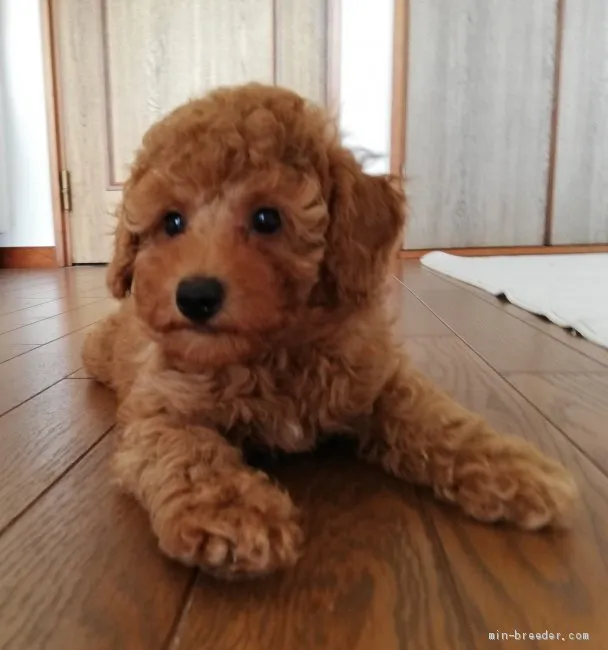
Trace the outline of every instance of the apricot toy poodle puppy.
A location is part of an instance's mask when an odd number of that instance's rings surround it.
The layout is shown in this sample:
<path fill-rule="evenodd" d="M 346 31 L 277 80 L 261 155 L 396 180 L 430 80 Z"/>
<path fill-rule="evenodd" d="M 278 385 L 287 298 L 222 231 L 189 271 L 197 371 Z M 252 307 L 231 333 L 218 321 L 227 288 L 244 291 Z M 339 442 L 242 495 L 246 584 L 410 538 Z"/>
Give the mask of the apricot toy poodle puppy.
<path fill-rule="evenodd" d="M 301 552 L 302 538 L 297 509 L 286 492 L 244 461 L 241 448 L 245 440 L 287 452 L 311 450 L 321 438 L 336 434 L 356 437 L 362 458 L 405 480 L 432 487 L 437 496 L 460 506 L 468 515 L 485 522 L 509 521 L 526 530 L 561 524 L 577 492 L 569 473 L 521 439 L 499 436 L 482 418 L 464 409 L 415 371 L 394 340 L 382 290 L 404 225 L 405 203 L 399 179 L 366 175 L 352 153 L 341 146 L 335 128 L 323 110 L 285 89 L 254 84 L 218 90 L 177 109 L 147 131 L 124 189 L 108 282 L 114 296 L 123 299 L 119 311 L 102 322 L 86 341 L 83 354 L 87 371 L 117 392 L 119 430 L 114 467 L 119 484 L 145 507 L 161 549 L 170 557 L 226 577 L 261 574 L 294 564 Z"/>

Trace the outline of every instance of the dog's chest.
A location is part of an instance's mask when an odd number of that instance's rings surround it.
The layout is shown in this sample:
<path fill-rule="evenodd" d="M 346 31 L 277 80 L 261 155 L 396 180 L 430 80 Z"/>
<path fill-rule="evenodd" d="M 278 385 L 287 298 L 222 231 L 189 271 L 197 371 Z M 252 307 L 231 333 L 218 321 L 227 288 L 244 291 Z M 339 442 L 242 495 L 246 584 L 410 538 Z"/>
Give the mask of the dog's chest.
<path fill-rule="evenodd" d="M 312 448 L 320 434 L 333 432 L 348 427 L 356 416 L 370 409 L 371 402 L 361 394 L 360 381 L 355 373 L 338 361 L 323 359 L 314 364 L 282 363 L 255 366 L 235 366 L 225 369 L 216 379 L 216 416 L 229 436 L 237 439 L 254 438 L 266 445 L 290 451 L 306 450 Z"/>

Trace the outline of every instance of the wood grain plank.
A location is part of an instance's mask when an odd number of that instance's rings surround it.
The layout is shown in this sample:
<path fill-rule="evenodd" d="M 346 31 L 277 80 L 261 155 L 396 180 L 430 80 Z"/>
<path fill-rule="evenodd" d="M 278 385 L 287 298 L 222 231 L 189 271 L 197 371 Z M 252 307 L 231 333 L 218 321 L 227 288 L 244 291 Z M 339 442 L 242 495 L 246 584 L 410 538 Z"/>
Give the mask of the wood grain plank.
<path fill-rule="evenodd" d="M 77 293 L 83 289 L 100 288 L 105 286 L 103 268 L 95 268 L 74 267 L 54 270 L 46 270 L 39 275 L 33 276 L 30 271 L 0 271 L 0 284 L 3 295 L 16 295 L 27 296 L 36 298 L 38 293 L 47 293 L 55 289 L 61 289 L 71 293 Z"/>
<path fill-rule="evenodd" d="M 608 243 L 608 197 L 605 189 L 608 184 L 608 121 L 606 115 L 608 99 L 608 5 L 604 0 L 565 0 L 565 7 L 559 112 L 559 120 L 554 198 L 554 212 L 550 242 L 557 244 L 590 243 Z"/>
<path fill-rule="evenodd" d="M 115 419 L 115 400 L 110 392 L 91 381 L 72 382 L 64 380 L 0 418 L 0 475 L 3 479 L 0 483 L 0 531 L 27 507 L 108 431 Z"/>
<path fill-rule="evenodd" d="M 603 372 L 606 368 L 599 363 L 550 337 L 518 319 L 508 316 L 469 292 L 453 286 L 447 291 L 417 291 L 416 295 L 460 337 L 483 357 L 492 367 L 501 372 Z"/>
<path fill-rule="evenodd" d="M 506 379 L 544 414 L 546 418 L 567 435 L 571 441 L 608 475 L 608 373 L 604 375 L 552 374 L 509 374 Z"/>
<path fill-rule="evenodd" d="M 144 513 L 136 503 L 119 494 L 110 484 L 108 457 L 113 443 L 107 435 L 80 463 L 38 501 L 0 537 L 0 555 L 3 567 L 0 573 L 0 649 L 5 650 L 28 650 L 42 647 L 46 650 L 115 650 L 159 650 L 164 649 L 173 624 L 181 608 L 191 573 L 183 567 L 165 560 L 157 548 Z"/>
<path fill-rule="evenodd" d="M 101 286 L 84 288 L 70 286 L 65 283 L 55 283 L 52 285 L 47 285 L 32 289 L 24 288 L 3 292 L 9 300 L 17 303 L 27 292 L 28 300 L 33 301 L 29 304 L 25 304 L 18 309 L 62 299 L 72 299 L 76 297 L 97 299 L 108 298 L 109 294 L 106 288 Z"/>
<path fill-rule="evenodd" d="M 527 311 L 508 302 L 505 298 L 495 296 L 478 288 L 447 276 L 440 275 L 413 261 L 401 261 L 394 272 L 399 281 L 413 291 L 436 290 L 447 290 L 455 286 L 465 290 L 483 300 L 497 309 L 524 322 L 588 357 L 608 367 L 608 350 L 601 347 L 555 324 L 544 318 Z"/>
<path fill-rule="evenodd" d="M 488 647 L 508 647 L 508 643 L 489 643 L 489 632 L 518 630 L 522 631 L 589 632 L 593 643 L 599 648 L 608 634 L 608 620 L 604 614 L 608 605 L 608 492 L 608 479 L 530 404 L 462 343 L 448 338 L 410 340 L 411 356 L 420 368 L 463 403 L 486 417 L 499 430 L 526 437 L 551 456 L 560 459 L 571 470 L 581 489 L 582 501 L 570 531 L 534 534 L 496 526 L 486 526 L 469 521 L 453 508 L 437 505 L 429 498 L 427 510 L 443 545 L 473 636 Z M 536 640 L 521 646 L 529 648 L 555 647 Z"/>
<path fill-rule="evenodd" d="M 38 298 L 25 298 L 18 296 L 7 296 L 3 291 L 3 299 L 0 305 L 0 316 L 11 314 L 30 307 L 42 305 L 43 304 L 52 301 L 52 299 Z"/>
<path fill-rule="evenodd" d="M 435 273 L 424 267 L 417 261 L 400 261 L 395 271 L 395 276 L 398 281 L 414 292 L 425 290 L 446 290 L 452 288 L 453 283 L 444 276 Z"/>
<path fill-rule="evenodd" d="M 103 299 L 92 303 L 22 327 L 0 335 L 0 355 L 5 347 L 12 345 L 35 344 L 39 345 L 52 341 L 98 321 L 116 310 L 117 302 L 110 299 Z"/>
<path fill-rule="evenodd" d="M 34 344 L 21 344 L 7 343 L 4 345 L 0 346 L 0 364 L 8 360 L 18 356 L 36 348 L 38 346 Z"/>
<path fill-rule="evenodd" d="M 394 330 L 398 339 L 403 340 L 411 336 L 453 336 L 453 332 L 436 316 L 412 293 L 399 283 L 395 281 L 391 288 L 389 302 L 389 312 L 395 319 Z"/>
<path fill-rule="evenodd" d="M 202 577 L 197 584 L 171 650 L 268 650 L 358 650 L 415 648 L 419 650 L 443 648 L 470 650 L 477 647 L 458 615 L 458 603 L 419 510 L 419 501 L 413 489 L 354 459 L 351 449 L 336 445 L 311 456 L 294 456 L 264 463 L 263 467 L 288 488 L 305 513 L 307 544 L 306 552 L 296 567 L 281 575 L 245 583 L 227 584 Z"/>
<path fill-rule="evenodd" d="M 598 362 L 608 368 L 608 349 L 603 348 L 585 339 L 580 336 L 553 323 L 547 319 L 527 311 L 509 302 L 503 297 L 498 297 L 474 287 L 450 278 L 454 285 L 466 290 L 488 303 L 503 313 L 522 321 L 557 340 L 561 343 Z"/>
<path fill-rule="evenodd" d="M 61 314 L 94 302 L 100 299 L 95 298 L 84 298 L 77 296 L 73 296 L 44 303 L 40 305 L 30 307 L 8 314 L 0 315 L 0 334 Z"/>
<path fill-rule="evenodd" d="M 53 284 L 64 273 L 64 269 L 44 270 L 35 271 L 31 270 L 12 270 L 0 269 L 0 289 L 4 292 L 26 287 L 31 288 L 43 285 Z"/>
<path fill-rule="evenodd" d="M 13 408 L 64 378 L 82 366 L 81 350 L 84 339 L 93 325 L 47 344 L 0 364 L 0 415 Z"/>
<path fill-rule="evenodd" d="M 4 283 L 4 280 L 11 277 L 32 280 L 37 280 L 41 278 L 45 278 L 54 273 L 58 274 L 63 272 L 63 269 L 22 269 L 18 270 L 12 269 L 0 269 L 0 284 Z"/>
<path fill-rule="evenodd" d="M 35 299 L 55 300 L 63 298 L 68 298 L 77 295 L 83 298 L 95 298 L 100 299 L 108 297 L 108 290 L 103 286 L 93 286 L 86 288 L 81 288 L 63 284 L 59 284 L 51 288 L 39 289 L 32 291 L 28 290 L 28 295 Z"/>
<path fill-rule="evenodd" d="M 404 248 L 530 245 L 543 244 L 550 135 L 555 41 L 556 1 L 532 2 L 528 0 L 410 0 L 410 39 L 406 147 L 408 185 L 412 218 L 404 242 Z"/>

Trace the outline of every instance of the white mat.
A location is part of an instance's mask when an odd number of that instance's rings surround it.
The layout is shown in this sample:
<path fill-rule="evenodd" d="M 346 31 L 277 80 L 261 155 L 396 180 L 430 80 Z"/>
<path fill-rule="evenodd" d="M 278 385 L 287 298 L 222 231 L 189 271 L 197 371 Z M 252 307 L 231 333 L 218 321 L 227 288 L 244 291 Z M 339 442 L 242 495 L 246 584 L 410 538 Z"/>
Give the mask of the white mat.
<path fill-rule="evenodd" d="M 555 255 L 494 257 L 462 257 L 439 252 L 431 252 L 421 258 L 422 264 L 433 270 L 477 287 L 494 295 L 503 295 L 512 303 L 532 313 L 544 316 L 561 327 L 574 329 L 581 335 L 594 343 L 608 348 L 608 254 Z"/>

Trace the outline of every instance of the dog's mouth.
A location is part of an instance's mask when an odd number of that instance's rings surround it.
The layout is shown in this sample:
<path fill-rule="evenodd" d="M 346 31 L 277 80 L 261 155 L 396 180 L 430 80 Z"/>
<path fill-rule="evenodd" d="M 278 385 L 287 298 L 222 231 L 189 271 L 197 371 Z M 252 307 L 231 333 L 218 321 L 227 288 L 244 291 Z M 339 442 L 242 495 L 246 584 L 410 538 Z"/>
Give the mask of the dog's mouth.
<path fill-rule="evenodd" d="M 229 335 L 233 336 L 243 334 L 238 328 L 224 325 L 219 325 L 212 323 L 193 323 L 189 329 L 200 334 L 212 336 Z"/>
<path fill-rule="evenodd" d="M 219 323 L 213 320 L 205 322 L 199 322 L 174 319 L 164 323 L 149 324 L 149 327 L 159 335 L 168 335 L 174 333 L 188 333 L 197 335 L 217 337 L 222 336 L 236 336 L 245 334 L 241 328 L 227 323 Z"/>
<path fill-rule="evenodd" d="M 223 323 L 212 322 L 186 322 L 174 323 L 166 330 L 169 332 L 174 332 L 178 331 L 189 332 L 206 336 L 211 336 L 215 337 L 222 336 L 236 336 L 244 334 L 242 330 L 234 326 Z"/>
<path fill-rule="evenodd" d="M 147 324 L 159 336 L 169 336 L 173 335 L 182 336 L 191 336 L 202 340 L 209 339 L 229 338 L 240 339 L 250 339 L 255 342 L 259 342 L 272 338 L 285 329 L 286 321 L 276 322 L 243 322 L 236 319 L 226 312 L 222 312 L 207 320 L 202 321 L 188 320 L 178 316 L 174 316 L 162 323 L 157 322 Z"/>

